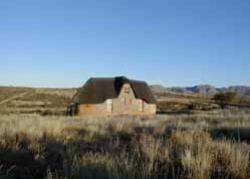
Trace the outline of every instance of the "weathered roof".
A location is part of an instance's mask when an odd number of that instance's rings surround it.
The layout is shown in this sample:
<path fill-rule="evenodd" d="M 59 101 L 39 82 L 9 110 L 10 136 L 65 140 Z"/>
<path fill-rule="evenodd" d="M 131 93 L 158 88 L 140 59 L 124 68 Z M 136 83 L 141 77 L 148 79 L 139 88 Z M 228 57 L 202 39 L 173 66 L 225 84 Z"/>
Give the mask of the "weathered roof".
<path fill-rule="evenodd" d="M 125 77 L 117 77 L 113 78 L 90 78 L 83 87 L 79 89 L 75 96 L 73 97 L 73 101 L 74 103 L 83 104 L 92 104 L 103 103 L 105 100 L 117 98 L 120 93 L 122 87 L 125 83 L 129 83 L 131 86 L 134 92 L 136 98 L 141 99 L 150 104 L 155 104 L 156 102 L 154 97 L 149 87 L 146 82 L 133 80 L 129 79 Z"/>

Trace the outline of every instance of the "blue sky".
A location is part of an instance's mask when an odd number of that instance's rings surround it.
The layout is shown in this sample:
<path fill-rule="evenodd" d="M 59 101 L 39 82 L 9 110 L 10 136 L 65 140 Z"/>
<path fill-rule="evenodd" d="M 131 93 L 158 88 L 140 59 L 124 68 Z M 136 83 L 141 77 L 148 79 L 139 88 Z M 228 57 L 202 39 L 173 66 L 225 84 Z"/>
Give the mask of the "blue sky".
<path fill-rule="evenodd" d="M 63 87 L 72 87 L 81 86 L 90 76 L 112 76 L 123 75 L 137 79 L 145 80 L 152 84 L 158 83 L 168 86 L 188 86 L 200 84 L 210 84 L 218 86 L 239 85 L 250 85 L 250 0 L 244 0 L 1 0 L 0 5 L 0 85 Z"/>

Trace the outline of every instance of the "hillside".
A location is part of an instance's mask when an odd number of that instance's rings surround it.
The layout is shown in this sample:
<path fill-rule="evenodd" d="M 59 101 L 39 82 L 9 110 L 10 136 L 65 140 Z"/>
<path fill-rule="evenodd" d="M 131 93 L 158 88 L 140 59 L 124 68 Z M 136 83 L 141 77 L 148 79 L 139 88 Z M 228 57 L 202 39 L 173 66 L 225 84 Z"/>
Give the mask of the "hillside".
<path fill-rule="evenodd" d="M 76 89 L 62 89 L 40 88 L 33 88 L 13 87 L 0 87 L 0 114 L 10 114 L 15 113 L 13 114 L 28 113 L 37 113 L 43 115 L 55 114 L 56 115 L 60 114 L 64 114 L 69 103 L 76 91 Z"/>
<path fill-rule="evenodd" d="M 171 92 L 185 94 L 194 94 L 198 95 L 211 96 L 219 92 L 234 92 L 238 94 L 236 95 L 243 96 L 250 96 L 250 86 L 232 86 L 220 88 L 217 88 L 213 86 L 209 85 L 199 85 L 191 87 L 166 87 L 159 85 L 151 85 L 152 92 L 153 91 L 157 93 Z"/>

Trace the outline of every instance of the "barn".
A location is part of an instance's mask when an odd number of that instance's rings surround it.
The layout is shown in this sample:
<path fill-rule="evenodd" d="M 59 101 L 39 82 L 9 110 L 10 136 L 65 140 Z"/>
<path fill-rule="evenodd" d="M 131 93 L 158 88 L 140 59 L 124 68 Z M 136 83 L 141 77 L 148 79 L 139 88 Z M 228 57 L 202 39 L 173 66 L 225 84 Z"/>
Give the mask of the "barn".
<path fill-rule="evenodd" d="M 81 116 L 98 116 L 121 115 L 154 115 L 156 112 L 156 101 L 149 87 L 146 82 L 142 81 L 132 80 L 125 77 L 116 77 L 112 78 L 90 78 L 83 87 L 79 89 L 73 98 L 70 106 L 67 111 L 72 115 Z"/>

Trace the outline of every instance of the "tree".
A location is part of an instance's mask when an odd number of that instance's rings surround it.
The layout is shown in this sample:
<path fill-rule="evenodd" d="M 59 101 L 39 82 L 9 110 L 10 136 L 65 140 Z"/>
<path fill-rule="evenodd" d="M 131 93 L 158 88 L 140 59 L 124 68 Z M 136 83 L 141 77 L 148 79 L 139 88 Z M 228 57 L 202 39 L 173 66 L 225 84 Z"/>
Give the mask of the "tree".
<path fill-rule="evenodd" d="M 213 98 L 221 107 L 222 108 L 224 109 L 226 106 L 227 105 L 231 104 L 235 101 L 236 97 L 236 93 L 232 92 L 227 92 L 223 93 L 219 93 L 215 94 Z"/>

